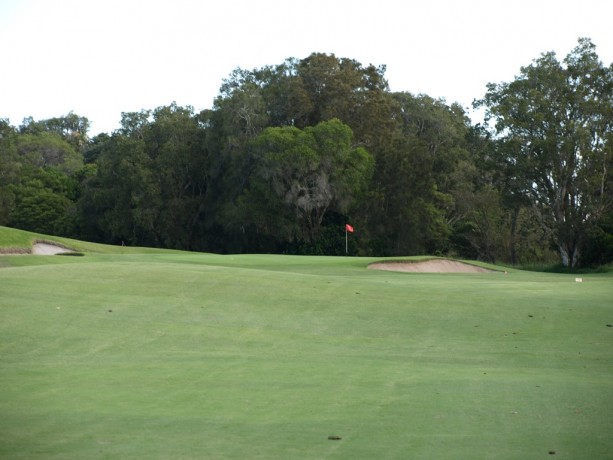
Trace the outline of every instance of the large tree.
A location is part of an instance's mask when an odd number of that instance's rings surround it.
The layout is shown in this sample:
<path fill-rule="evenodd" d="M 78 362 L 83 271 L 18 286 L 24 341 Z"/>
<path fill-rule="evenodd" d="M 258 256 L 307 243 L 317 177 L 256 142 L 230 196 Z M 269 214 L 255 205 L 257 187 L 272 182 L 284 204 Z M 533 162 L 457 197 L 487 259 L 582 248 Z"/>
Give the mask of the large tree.
<path fill-rule="evenodd" d="M 353 133 L 349 127 L 335 118 L 301 130 L 295 127 L 266 128 L 253 143 L 254 167 L 249 179 L 249 185 L 241 197 L 243 222 L 251 223 L 256 231 L 272 234 L 282 242 L 301 240 L 308 244 L 315 244 L 325 216 L 328 212 L 346 213 L 356 199 L 366 188 L 372 173 L 373 159 L 364 148 L 352 146 Z M 269 210 L 276 210 L 271 216 Z"/>
<path fill-rule="evenodd" d="M 201 142 L 202 131 L 191 107 L 181 107 L 174 103 L 156 109 L 122 114 L 122 127 L 111 137 L 96 137 L 97 144 L 92 147 L 92 157 L 96 159 L 97 173 L 86 182 L 85 194 L 80 203 L 87 231 L 93 235 L 104 235 L 105 240 L 187 249 L 202 249 L 202 222 L 208 185 L 207 156 Z"/>
<path fill-rule="evenodd" d="M 201 238 L 202 229 L 201 225 L 205 212 L 209 183 L 208 160 L 207 150 L 202 145 L 203 132 L 199 127 L 198 121 L 191 107 L 179 107 L 174 103 L 169 106 L 160 107 L 153 111 L 153 120 L 144 136 L 148 155 L 153 159 L 152 168 L 159 195 L 158 201 L 161 207 L 158 213 L 159 217 L 157 225 L 162 236 L 162 244 L 167 247 L 186 249 L 203 249 Z"/>
<path fill-rule="evenodd" d="M 157 200 L 159 193 L 152 175 L 151 158 L 146 154 L 145 141 L 116 133 L 104 145 L 96 163 L 97 169 L 96 174 L 85 182 L 84 194 L 79 203 L 84 227 L 83 231 L 86 238 L 111 243 L 122 243 L 155 246 L 160 244 L 157 227 L 159 204 Z"/>
<path fill-rule="evenodd" d="M 17 135 L 15 128 L 9 124 L 9 121 L 5 119 L 0 119 L 0 225 L 7 225 L 10 221 L 10 215 L 15 205 L 15 195 L 11 186 L 18 181 L 21 165 L 15 143 L 15 139 Z"/>
<path fill-rule="evenodd" d="M 68 236 L 76 236 L 77 217 L 75 203 L 78 196 L 78 183 L 83 167 L 83 159 L 79 144 L 86 139 L 87 119 L 72 114 L 68 116 L 36 122 L 30 118 L 17 130 L 9 125 L 8 121 L 0 120 L 0 223 L 28 230 Z"/>
<path fill-rule="evenodd" d="M 580 248 L 588 228 L 611 209 L 613 197 L 611 178 L 613 138 L 613 65 L 606 67 L 599 60 L 593 43 L 588 39 L 580 39 L 577 46 L 561 63 L 553 52 L 544 53 L 530 65 L 522 68 L 515 80 L 509 83 L 489 84 L 487 94 L 477 105 L 486 107 L 486 120 L 492 120 L 499 141 L 497 152 L 501 164 L 508 170 L 507 176 L 513 178 L 515 192 L 529 199 L 540 220 L 541 225 L 551 233 L 559 251 L 562 263 L 567 266 L 576 266 L 580 259 Z"/>
<path fill-rule="evenodd" d="M 279 245 L 270 235 L 278 235 L 280 241 L 287 241 L 287 235 L 294 233 L 295 218 L 289 222 L 282 218 L 283 210 L 273 210 L 269 202 L 257 212 L 257 196 L 262 196 L 271 191 L 266 183 L 267 193 L 253 182 L 254 169 L 259 168 L 261 160 L 257 143 L 252 142 L 268 128 L 294 127 L 302 131 L 335 118 L 350 128 L 353 133 L 351 148 L 361 146 L 374 156 L 389 137 L 383 127 L 387 122 L 391 126 L 383 67 L 363 66 L 355 61 L 330 55 L 315 53 L 303 60 L 289 59 L 281 64 L 250 71 L 237 69 L 224 81 L 213 110 L 201 114 L 206 133 L 206 148 L 210 151 L 211 197 L 211 215 L 216 216 L 213 230 L 227 251 L 277 250 Z M 249 214 L 249 221 L 257 224 L 258 232 L 248 232 L 245 213 Z M 305 226 L 318 232 L 319 224 Z M 326 222 L 334 213 L 324 213 Z M 304 240 L 313 240 L 306 233 Z M 312 222 L 319 222 L 315 216 Z"/>
<path fill-rule="evenodd" d="M 373 240 L 372 251 L 388 255 L 410 255 L 428 253 L 445 253 L 449 248 L 449 237 L 458 212 L 454 204 L 459 175 L 454 173 L 462 162 L 469 160 L 464 144 L 468 128 L 466 116 L 460 106 L 455 105 L 449 106 L 442 100 L 436 100 L 424 95 L 415 96 L 409 93 L 394 93 L 392 111 L 390 118 L 393 122 L 392 129 L 387 131 L 388 138 L 379 142 L 377 165 L 371 199 L 369 203 L 367 219 Z"/>

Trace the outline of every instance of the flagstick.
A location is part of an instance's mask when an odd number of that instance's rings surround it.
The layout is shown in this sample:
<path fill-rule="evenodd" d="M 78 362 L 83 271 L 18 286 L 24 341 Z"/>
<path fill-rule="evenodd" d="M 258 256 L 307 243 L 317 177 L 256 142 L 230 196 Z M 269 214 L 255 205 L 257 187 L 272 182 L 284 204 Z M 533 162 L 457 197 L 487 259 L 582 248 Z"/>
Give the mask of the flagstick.
<path fill-rule="evenodd" d="M 346 254 L 348 254 L 348 239 L 347 235 L 348 235 L 347 227 L 345 227 L 345 232 L 346 248 Z"/>

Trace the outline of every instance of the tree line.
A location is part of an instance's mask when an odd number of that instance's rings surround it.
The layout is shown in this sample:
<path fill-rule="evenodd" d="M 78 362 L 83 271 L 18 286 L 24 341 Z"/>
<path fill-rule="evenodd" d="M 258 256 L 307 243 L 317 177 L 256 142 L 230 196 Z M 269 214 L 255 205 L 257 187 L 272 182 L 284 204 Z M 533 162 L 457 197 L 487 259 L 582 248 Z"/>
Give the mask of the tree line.
<path fill-rule="evenodd" d="M 100 242 L 224 253 L 255 252 L 341 255 L 345 252 L 344 225 L 350 222 L 356 230 L 349 242 L 351 254 L 384 256 L 434 254 L 516 264 L 559 261 L 568 266 L 603 264 L 613 260 L 613 65 L 603 66 L 590 39 L 580 39 L 576 48 L 560 62 L 554 53 L 545 53 L 522 69 L 513 82 L 488 85 L 485 96 L 474 104 L 485 112 L 485 122 L 473 125 L 462 106 L 424 95 L 390 91 L 383 66 L 364 66 L 355 60 L 319 53 L 252 70 L 236 69 L 223 83 L 212 108 L 196 113 L 192 107 L 172 105 L 122 114 L 119 130 L 88 137 L 89 120 L 76 114 L 38 121 L 28 118 L 17 128 L 0 119 L 0 225 Z"/>

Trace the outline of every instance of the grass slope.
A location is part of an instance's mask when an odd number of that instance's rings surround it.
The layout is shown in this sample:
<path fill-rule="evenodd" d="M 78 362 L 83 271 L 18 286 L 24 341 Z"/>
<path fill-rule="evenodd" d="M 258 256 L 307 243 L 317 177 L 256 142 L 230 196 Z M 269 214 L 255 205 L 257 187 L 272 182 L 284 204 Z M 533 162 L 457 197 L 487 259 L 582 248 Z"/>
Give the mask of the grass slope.
<path fill-rule="evenodd" d="M 365 270 L 371 259 L 256 255 L 228 256 L 160 252 L 153 254 L 89 254 L 85 257 L 0 256 L 0 262 L 15 266 L 14 259 L 36 259 L 37 264 L 1 268 L 0 277 L 0 458 L 23 459 L 142 458 L 176 459 L 209 458 L 346 458 L 503 459 L 562 458 L 611 458 L 613 454 L 613 334 L 612 277 L 609 273 L 585 276 L 580 284 L 571 275 L 539 274 L 509 270 L 509 274 L 409 274 Z"/>
<path fill-rule="evenodd" d="M 0 255 L 22 255 L 30 252 L 34 244 L 41 242 L 53 244 L 70 249 L 81 254 L 178 254 L 185 253 L 185 251 L 170 250 L 164 249 L 107 245 L 87 242 L 61 237 L 53 236 L 0 226 Z M 0 267 L 7 266 L 16 266 L 66 263 L 66 255 L 50 258 L 46 256 L 12 257 L 3 257 L 0 261 Z"/>

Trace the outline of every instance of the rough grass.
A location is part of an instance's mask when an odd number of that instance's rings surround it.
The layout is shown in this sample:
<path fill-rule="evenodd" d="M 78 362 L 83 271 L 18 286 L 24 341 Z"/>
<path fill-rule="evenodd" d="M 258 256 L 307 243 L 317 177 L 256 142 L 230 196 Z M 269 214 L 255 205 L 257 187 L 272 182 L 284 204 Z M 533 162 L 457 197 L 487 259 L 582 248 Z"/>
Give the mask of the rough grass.
<path fill-rule="evenodd" d="M 613 454 L 613 335 L 612 275 L 590 274 L 577 284 L 574 276 L 509 270 L 509 274 L 410 274 L 365 270 L 372 259 L 274 256 L 224 256 L 197 254 L 89 254 L 84 257 L 0 256 L 0 260 L 37 259 L 37 265 L 4 267 L 0 274 L 0 459 L 180 458 L 344 458 L 505 459 L 558 458 L 610 458 Z"/>

